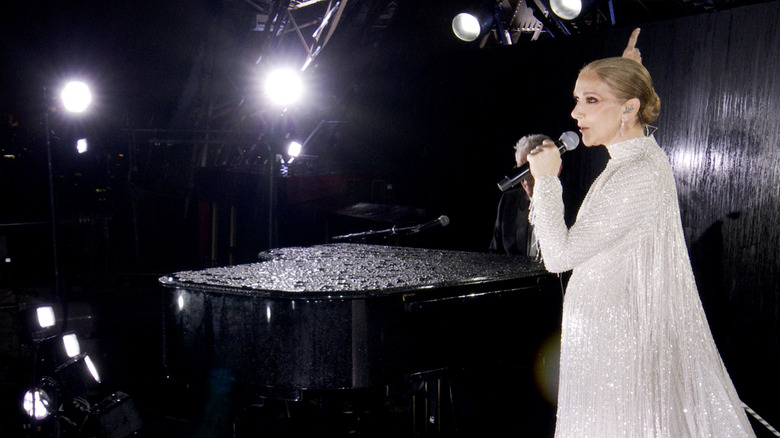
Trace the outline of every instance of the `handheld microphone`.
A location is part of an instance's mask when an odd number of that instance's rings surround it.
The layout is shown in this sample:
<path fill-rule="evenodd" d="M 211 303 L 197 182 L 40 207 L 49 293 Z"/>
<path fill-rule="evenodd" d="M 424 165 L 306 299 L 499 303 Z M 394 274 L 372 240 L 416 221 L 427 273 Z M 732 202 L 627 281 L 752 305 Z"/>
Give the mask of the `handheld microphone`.
<path fill-rule="evenodd" d="M 527 162 L 516 168 L 502 180 L 498 183 L 498 188 L 503 192 L 517 185 L 526 177 L 530 174 L 530 170 L 529 163 Z M 580 139 L 574 131 L 565 131 L 555 143 L 561 154 L 574 149 L 579 145 Z"/>

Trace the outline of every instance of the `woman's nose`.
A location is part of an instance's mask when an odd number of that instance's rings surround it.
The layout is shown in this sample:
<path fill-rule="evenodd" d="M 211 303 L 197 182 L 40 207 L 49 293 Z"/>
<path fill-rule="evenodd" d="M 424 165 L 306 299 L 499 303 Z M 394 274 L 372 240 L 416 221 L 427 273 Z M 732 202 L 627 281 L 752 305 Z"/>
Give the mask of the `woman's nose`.
<path fill-rule="evenodd" d="M 570 114 L 573 119 L 578 120 L 580 119 L 581 115 L 581 111 L 579 111 L 579 104 L 580 103 L 576 104 Z"/>

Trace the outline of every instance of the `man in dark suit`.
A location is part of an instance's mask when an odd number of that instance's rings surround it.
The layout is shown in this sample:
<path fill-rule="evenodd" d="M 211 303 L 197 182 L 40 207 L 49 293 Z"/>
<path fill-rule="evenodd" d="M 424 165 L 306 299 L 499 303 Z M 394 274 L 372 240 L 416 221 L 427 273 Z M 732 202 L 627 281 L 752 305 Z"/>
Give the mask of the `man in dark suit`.
<path fill-rule="evenodd" d="M 530 199 L 533 195 L 533 189 L 534 181 L 530 174 L 521 181 L 521 185 L 507 190 L 503 192 L 499 201 L 495 224 L 493 232 L 493 238 L 489 247 L 489 251 L 516 255 L 525 255 L 535 258 L 537 254 L 537 250 L 533 233 L 533 228 L 528 221 Z M 517 168 L 527 162 L 527 154 L 535 147 L 539 145 L 545 140 L 552 140 L 548 136 L 537 134 L 531 134 L 521 138 L 515 146 L 515 157 Z"/>

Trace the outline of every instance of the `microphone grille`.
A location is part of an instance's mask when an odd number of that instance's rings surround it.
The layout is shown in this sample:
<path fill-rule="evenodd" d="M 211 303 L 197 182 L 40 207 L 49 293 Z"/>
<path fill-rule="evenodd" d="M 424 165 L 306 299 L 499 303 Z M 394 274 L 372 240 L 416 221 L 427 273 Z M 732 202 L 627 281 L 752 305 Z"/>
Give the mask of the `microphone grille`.
<path fill-rule="evenodd" d="M 573 131 L 566 131 L 559 137 L 559 141 L 565 145 L 567 151 L 573 150 L 579 145 L 580 141 L 579 136 Z"/>
<path fill-rule="evenodd" d="M 449 217 L 445 215 L 441 215 L 439 218 L 439 221 L 443 227 L 449 225 L 450 221 Z"/>

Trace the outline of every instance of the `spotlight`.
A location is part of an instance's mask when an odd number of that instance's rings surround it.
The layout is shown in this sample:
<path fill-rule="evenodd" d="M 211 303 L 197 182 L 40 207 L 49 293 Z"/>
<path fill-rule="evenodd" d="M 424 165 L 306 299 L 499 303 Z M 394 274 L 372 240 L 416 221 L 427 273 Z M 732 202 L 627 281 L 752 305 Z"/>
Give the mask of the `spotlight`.
<path fill-rule="evenodd" d="M 77 152 L 80 154 L 87 152 L 88 148 L 88 143 L 86 138 L 81 138 L 83 139 L 78 139 L 76 144 Z"/>
<path fill-rule="evenodd" d="M 595 4 L 600 0 L 550 0 L 550 8 L 555 15 L 566 20 L 574 20 L 580 17 Z"/>
<path fill-rule="evenodd" d="M 101 382 L 98 372 L 94 364 L 88 355 L 85 355 L 84 358 L 85 363 L 91 375 L 97 383 Z"/>
<path fill-rule="evenodd" d="M 81 349 L 78 338 L 74 332 L 69 332 L 60 337 L 47 339 L 40 342 L 38 354 L 40 358 L 39 364 L 41 373 L 48 374 L 72 361 L 81 354 Z"/>
<path fill-rule="evenodd" d="M 57 315 L 61 314 L 59 308 L 49 304 L 45 304 L 30 308 L 22 308 L 21 316 L 27 329 L 26 332 L 34 343 L 39 343 L 47 339 L 50 339 L 58 335 L 61 329 L 61 321 L 58 320 Z"/>
<path fill-rule="evenodd" d="M 471 42 L 486 34 L 492 26 L 494 17 L 493 13 L 490 9 L 483 7 L 472 11 L 462 12 L 456 15 L 452 21 L 452 29 L 454 34 L 460 39 L 467 42 Z"/>
<path fill-rule="evenodd" d="M 77 337 L 75 333 L 69 333 L 62 336 L 62 344 L 64 348 L 66 356 L 70 358 L 77 357 L 80 353 L 80 345 Z"/>
<path fill-rule="evenodd" d="M 98 371 L 91 359 L 87 354 L 81 353 L 62 365 L 58 366 L 55 370 L 55 375 L 60 384 L 60 388 L 64 397 L 63 401 L 71 399 L 75 397 L 84 397 L 98 389 L 100 385 L 101 381 Z"/>
<path fill-rule="evenodd" d="M 303 85 L 299 73 L 292 69 L 284 68 L 271 71 L 266 79 L 265 86 L 265 91 L 272 102 L 282 106 L 291 104 L 297 102 L 300 98 L 303 92 Z"/>
<path fill-rule="evenodd" d="M 84 112 L 90 105 L 92 98 L 91 92 L 88 85 L 83 82 L 77 81 L 71 81 L 62 90 L 61 96 L 64 107 L 70 112 L 79 113 Z"/>
<path fill-rule="evenodd" d="M 56 321 L 53 308 L 52 306 L 41 306 L 36 309 L 36 312 L 38 324 L 41 329 L 49 328 L 54 326 Z"/>
<path fill-rule="evenodd" d="M 294 157 L 298 157 L 300 154 L 302 150 L 302 146 L 299 142 L 295 141 L 293 141 L 289 144 L 287 152 L 289 156 Z"/>
<path fill-rule="evenodd" d="M 38 388 L 26 392 L 23 398 L 22 407 L 29 417 L 36 420 L 42 420 L 46 418 L 51 414 L 51 410 L 53 407 L 51 398 L 47 392 Z"/>
<path fill-rule="evenodd" d="M 550 6 L 553 12 L 559 17 L 567 20 L 571 20 L 578 17 L 582 10 L 582 0 L 550 0 Z"/>

